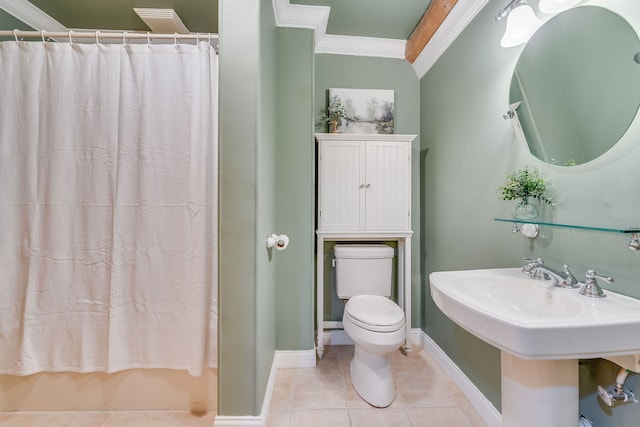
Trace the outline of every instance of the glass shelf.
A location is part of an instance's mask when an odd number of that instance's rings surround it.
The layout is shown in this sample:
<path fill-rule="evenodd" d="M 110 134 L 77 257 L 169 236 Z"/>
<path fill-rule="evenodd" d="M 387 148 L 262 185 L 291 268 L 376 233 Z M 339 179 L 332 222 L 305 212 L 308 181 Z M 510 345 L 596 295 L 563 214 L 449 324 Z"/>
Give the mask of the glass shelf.
<path fill-rule="evenodd" d="M 494 218 L 495 221 L 523 224 L 535 224 L 541 226 L 559 227 L 560 228 L 576 229 L 592 231 L 596 231 L 627 234 L 640 233 L 640 228 L 636 227 L 612 228 L 588 226 L 569 224 L 556 223 L 537 220 L 523 220 L 511 218 Z"/>

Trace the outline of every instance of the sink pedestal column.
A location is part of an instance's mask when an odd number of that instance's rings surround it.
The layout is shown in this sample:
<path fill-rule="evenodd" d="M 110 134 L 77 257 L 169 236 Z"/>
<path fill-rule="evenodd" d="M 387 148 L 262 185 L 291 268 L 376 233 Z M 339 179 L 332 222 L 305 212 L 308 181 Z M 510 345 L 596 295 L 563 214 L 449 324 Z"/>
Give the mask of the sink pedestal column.
<path fill-rule="evenodd" d="M 501 355 L 502 391 L 502 427 L 572 427 L 578 425 L 579 409 L 578 376 L 578 360 L 524 360 L 502 350 Z"/>

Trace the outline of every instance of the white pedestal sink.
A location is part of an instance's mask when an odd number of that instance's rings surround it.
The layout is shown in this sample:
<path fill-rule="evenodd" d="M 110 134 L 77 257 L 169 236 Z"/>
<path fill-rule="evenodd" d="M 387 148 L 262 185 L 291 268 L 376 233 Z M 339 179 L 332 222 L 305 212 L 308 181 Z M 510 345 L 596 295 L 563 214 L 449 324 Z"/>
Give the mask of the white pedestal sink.
<path fill-rule="evenodd" d="M 577 290 L 552 287 L 549 282 L 530 279 L 518 269 L 491 269 L 442 272 L 435 272 L 430 275 L 431 295 L 442 312 L 459 325 L 478 337 L 501 350 L 502 376 L 502 413 L 503 427 L 572 427 L 578 424 L 578 359 L 640 354 L 640 301 L 609 291 L 606 298 L 595 299 L 579 295 Z"/>

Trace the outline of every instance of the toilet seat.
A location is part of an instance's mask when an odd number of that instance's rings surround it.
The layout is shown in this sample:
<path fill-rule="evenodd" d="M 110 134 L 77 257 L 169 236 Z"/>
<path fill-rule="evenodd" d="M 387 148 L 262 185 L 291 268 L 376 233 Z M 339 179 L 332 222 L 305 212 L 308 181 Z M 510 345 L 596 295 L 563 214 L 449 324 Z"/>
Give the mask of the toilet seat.
<path fill-rule="evenodd" d="M 348 300 L 345 306 L 343 317 L 348 317 L 352 323 L 364 329 L 375 332 L 394 332 L 403 328 L 405 321 L 403 310 L 395 303 L 391 300 L 385 297 L 376 295 L 357 295 Z"/>

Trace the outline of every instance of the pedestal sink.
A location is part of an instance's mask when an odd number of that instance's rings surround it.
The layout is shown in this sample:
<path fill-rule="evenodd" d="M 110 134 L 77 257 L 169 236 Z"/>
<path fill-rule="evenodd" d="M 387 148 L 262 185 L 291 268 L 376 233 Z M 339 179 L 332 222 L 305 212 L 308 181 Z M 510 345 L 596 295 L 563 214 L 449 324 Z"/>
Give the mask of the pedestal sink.
<path fill-rule="evenodd" d="M 435 272 L 430 275 L 431 294 L 436 304 L 445 315 L 471 333 L 501 350 L 502 372 L 502 413 L 503 427 L 572 427 L 578 424 L 578 359 L 636 354 L 640 353 L 640 301 L 606 290 L 607 297 L 595 299 L 579 295 L 577 290 L 554 287 L 547 281 L 532 280 L 518 269 L 487 269 L 477 270 Z"/>

